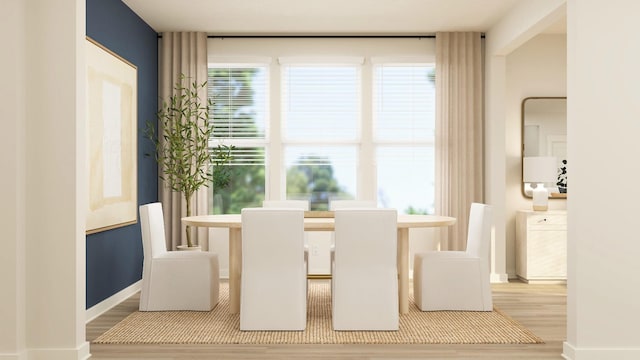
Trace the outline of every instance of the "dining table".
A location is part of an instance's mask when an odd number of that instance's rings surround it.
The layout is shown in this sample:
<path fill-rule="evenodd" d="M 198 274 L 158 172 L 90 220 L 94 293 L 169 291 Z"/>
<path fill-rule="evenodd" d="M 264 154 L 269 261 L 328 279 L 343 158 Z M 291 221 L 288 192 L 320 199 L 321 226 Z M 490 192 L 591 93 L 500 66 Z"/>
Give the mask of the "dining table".
<path fill-rule="evenodd" d="M 242 226 L 240 214 L 222 214 L 218 215 L 196 215 L 182 218 L 182 224 L 190 226 L 216 228 L 229 228 L 229 309 L 231 314 L 237 314 L 240 310 L 240 301 L 242 261 Z M 398 214 L 397 225 L 397 257 L 398 279 L 399 313 L 403 314 L 409 312 L 409 229 L 414 228 L 440 227 L 453 225 L 457 221 L 453 217 L 433 215 Z M 304 223 L 304 231 L 334 231 L 334 218 L 332 212 L 311 212 L 305 212 Z"/>

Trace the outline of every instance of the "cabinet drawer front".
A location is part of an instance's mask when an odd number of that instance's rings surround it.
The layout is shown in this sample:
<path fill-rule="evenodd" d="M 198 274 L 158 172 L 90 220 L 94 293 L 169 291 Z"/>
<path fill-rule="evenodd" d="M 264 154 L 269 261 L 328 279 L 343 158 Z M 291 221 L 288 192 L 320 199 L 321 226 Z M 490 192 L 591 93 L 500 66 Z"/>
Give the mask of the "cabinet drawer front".
<path fill-rule="evenodd" d="M 529 277 L 548 278 L 566 278 L 566 260 L 567 254 L 566 231 L 535 231 L 529 233 L 527 260 L 527 274 Z"/>
<path fill-rule="evenodd" d="M 550 214 L 533 214 L 527 217 L 527 223 L 529 230 L 538 230 L 551 229 L 558 230 L 566 228 L 566 216 L 562 215 Z"/>

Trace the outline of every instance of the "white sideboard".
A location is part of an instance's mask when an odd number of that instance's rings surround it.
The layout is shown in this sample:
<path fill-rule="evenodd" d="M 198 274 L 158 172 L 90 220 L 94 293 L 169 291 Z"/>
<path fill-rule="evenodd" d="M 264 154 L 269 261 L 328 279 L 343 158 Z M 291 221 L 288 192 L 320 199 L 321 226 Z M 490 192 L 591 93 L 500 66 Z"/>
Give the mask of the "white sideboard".
<path fill-rule="evenodd" d="M 519 210 L 516 216 L 516 275 L 525 282 L 538 281 L 566 281 L 567 235 L 567 221 L 566 210 L 543 211 Z"/>

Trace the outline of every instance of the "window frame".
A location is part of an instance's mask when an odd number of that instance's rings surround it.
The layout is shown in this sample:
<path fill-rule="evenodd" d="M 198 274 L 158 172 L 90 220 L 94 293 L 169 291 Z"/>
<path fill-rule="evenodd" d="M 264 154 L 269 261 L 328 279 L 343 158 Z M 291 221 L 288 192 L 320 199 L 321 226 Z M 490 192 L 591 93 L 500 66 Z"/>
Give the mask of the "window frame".
<path fill-rule="evenodd" d="M 377 187 L 376 150 L 378 146 L 393 145 L 388 142 L 375 141 L 373 133 L 373 84 L 374 70 L 373 65 L 381 63 L 435 63 L 435 41 L 431 39 L 351 39 L 347 38 L 329 39 L 284 39 L 274 38 L 267 41 L 260 39 L 214 39 L 209 39 L 209 63 L 234 62 L 233 58 L 260 58 L 269 63 L 269 83 L 268 88 L 270 101 L 269 136 L 265 143 L 265 199 L 281 200 L 286 198 L 286 179 L 285 146 L 292 146 L 324 144 L 339 145 L 352 145 L 357 148 L 356 179 L 357 199 L 377 199 Z M 360 135 L 358 141 L 329 141 L 325 142 L 301 141 L 294 139 L 286 139 L 282 133 L 280 87 L 281 89 L 281 65 L 304 62 L 308 63 L 323 64 L 341 62 L 336 60 L 350 57 L 361 62 L 360 118 L 358 131 Z M 343 54 L 346 56 L 317 56 L 317 54 Z M 214 57 L 225 61 L 211 61 Z M 251 61 L 237 61 L 247 63 Z"/>
<path fill-rule="evenodd" d="M 264 157 L 263 161 L 265 182 L 264 187 L 265 191 L 264 198 L 267 198 L 267 193 L 269 177 L 269 169 L 268 165 L 269 153 L 271 120 L 270 101 L 271 96 L 269 83 L 270 69 L 270 60 L 261 58 L 256 61 L 248 61 L 241 59 L 236 62 L 231 58 L 225 58 L 224 61 L 216 61 L 211 59 L 208 61 L 207 72 L 214 68 L 263 68 L 265 73 L 264 92 L 265 101 L 264 108 L 264 136 L 252 138 L 232 137 L 218 137 L 209 139 L 209 148 L 212 149 L 221 144 L 230 146 L 232 145 L 236 147 L 236 152 L 240 149 L 261 148 L 264 152 Z M 207 197 L 212 200 L 215 195 L 210 193 L 216 190 L 210 188 L 209 193 L 212 195 Z M 232 159 L 232 163 L 225 166 L 242 166 L 242 164 L 235 164 Z M 210 208 L 216 207 L 214 203 Z"/>

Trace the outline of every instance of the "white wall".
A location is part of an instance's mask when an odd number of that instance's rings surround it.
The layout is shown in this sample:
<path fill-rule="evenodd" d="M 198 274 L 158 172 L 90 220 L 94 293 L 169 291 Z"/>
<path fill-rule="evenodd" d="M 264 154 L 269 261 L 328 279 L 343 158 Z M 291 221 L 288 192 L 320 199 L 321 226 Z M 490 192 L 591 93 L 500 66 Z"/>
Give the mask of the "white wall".
<path fill-rule="evenodd" d="M 640 78 L 640 26 L 636 14 L 640 14 L 640 2 L 633 0 L 569 0 L 567 36 L 568 60 L 568 150 L 571 161 L 572 186 L 568 201 L 568 262 L 567 339 L 564 348 L 565 358 L 577 360 L 614 359 L 623 360 L 640 359 L 640 337 L 637 332 L 640 321 L 640 244 L 638 232 L 640 162 L 635 158 L 640 152 L 640 102 L 638 98 Z M 604 193 L 597 192 L 610 182 L 613 175 L 616 180 L 615 190 Z"/>
<path fill-rule="evenodd" d="M 523 197 L 521 189 L 522 182 L 521 171 L 521 105 L 524 98 L 533 96 L 558 97 L 566 96 L 566 35 L 561 34 L 553 35 L 539 35 L 528 41 L 506 56 L 505 137 L 506 172 L 505 191 L 506 195 L 505 218 L 506 248 L 506 262 L 507 272 L 510 278 L 515 277 L 515 216 L 517 210 L 531 210 L 531 199 Z M 561 199 L 549 199 L 549 209 L 566 209 L 566 200 Z"/>
<path fill-rule="evenodd" d="M 506 56 L 539 33 L 565 16 L 566 9 L 565 0 L 537 0 L 535 1 L 520 1 L 514 8 L 486 33 L 485 74 L 485 201 L 493 206 L 494 228 L 492 239 L 492 281 L 507 281 L 507 243 L 506 232 L 508 215 L 507 208 L 507 180 L 509 171 L 507 167 L 507 142 L 511 140 L 506 128 L 510 122 L 508 114 L 510 102 L 507 86 L 507 65 Z"/>
<path fill-rule="evenodd" d="M 3 77 L 4 86 L 0 86 L 0 118 L 2 122 L 2 131 L 0 131 L 0 164 L 3 174 L 0 179 L 0 227 L 2 234 L 0 257 L 0 320 L 0 359 L 16 358 L 25 350 L 25 318 L 26 314 L 25 303 L 25 269 L 24 265 L 25 253 L 25 169 L 24 161 L 25 153 L 24 147 L 25 139 L 25 65 L 25 32 L 13 30 L 23 28 L 25 23 L 26 4 L 19 0 L 11 0 L 3 3 L 0 19 L 0 30 L 4 33 L 13 33 L 5 41 L 3 54 L 0 58 L 0 69 L 5 69 Z"/>
<path fill-rule="evenodd" d="M 637 208 L 640 195 L 637 179 L 640 175 L 640 163 L 620 154 L 640 154 L 640 120 L 640 104 L 637 100 L 637 85 L 640 81 L 640 24 L 632 14 L 640 14 L 640 3 L 634 0 L 567 0 L 567 78 L 568 118 L 567 143 L 571 166 L 572 189 L 566 202 L 568 215 L 568 269 L 567 340 L 564 345 L 563 357 L 574 360 L 640 359 L 640 339 L 637 335 L 637 325 L 640 321 L 640 266 L 638 260 L 640 244 L 637 240 Z M 500 186 L 505 185 L 498 177 L 508 174 L 506 165 L 502 167 L 500 156 L 507 162 L 507 148 L 512 149 L 507 131 L 515 122 L 510 122 L 508 113 L 514 113 L 509 102 L 507 67 L 504 57 L 537 34 L 541 23 L 545 23 L 531 7 L 549 5 L 552 1 L 531 1 L 519 6 L 487 34 L 487 104 L 486 119 L 489 139 L 499 142 L 502 135 L 506 145 L 492 143 L 487 146 L 488 170 L 496 170 L 488 187 L 489 199 L 496 201 L 498 209 L 511 203 L 501 198 Z M 613 168 L 616 173 L 616 191 L 601 194 L 596 191 L 611 179 Z M 530 13 L 530 28 L 521 25 L 524 13 Z M 554 17 L 555 10 L 547 8 L 549 16 Z M 517 189 L 507 191 L 519 193 Z"/>
<path fill-rule="evenodd" d="M 8 36 L 9 51 L 3 52 L 0 65 L 6 76 L 0 98 L 3 126 L 0 138 L 0 157 L 3 167 L 0 213 L 3 231 L 0 271 L 2 291 L 0 298 L 0 359 L 42 359 L 52 360 L 85 359 L 89 357 L 89 345 L 85 340 L 84 318 L 85 308 L 85 253 L 84 214 L 86 205 L 84 127 L 85 81 L 85 0 L 9 0 L 4 2 L 0 27 Z"/>

